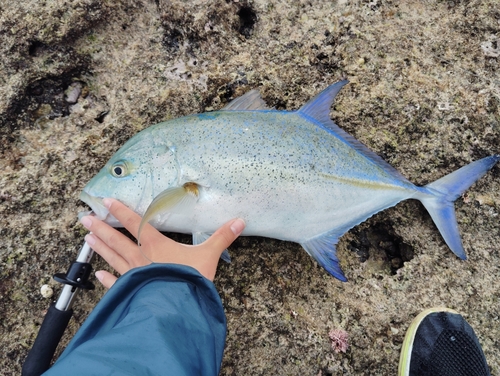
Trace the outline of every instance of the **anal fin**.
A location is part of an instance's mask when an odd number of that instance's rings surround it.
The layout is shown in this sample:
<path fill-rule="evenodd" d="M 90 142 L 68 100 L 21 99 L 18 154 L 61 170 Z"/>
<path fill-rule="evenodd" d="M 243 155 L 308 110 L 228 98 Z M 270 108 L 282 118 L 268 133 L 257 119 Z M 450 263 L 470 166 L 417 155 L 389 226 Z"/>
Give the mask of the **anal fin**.
<path fill-rule="evenodd" d="M 338 234 L 338 231 L 333 231 L 318 236 L 300 244 L 307 252 L 311 256 L 329 273 L 336 278 L 343 282 L 347 282 L 347 279 L 342 271 L 340 267 L 339 260 L 336 254 L 336 245 L 339 238 L 342 234 Z"/>

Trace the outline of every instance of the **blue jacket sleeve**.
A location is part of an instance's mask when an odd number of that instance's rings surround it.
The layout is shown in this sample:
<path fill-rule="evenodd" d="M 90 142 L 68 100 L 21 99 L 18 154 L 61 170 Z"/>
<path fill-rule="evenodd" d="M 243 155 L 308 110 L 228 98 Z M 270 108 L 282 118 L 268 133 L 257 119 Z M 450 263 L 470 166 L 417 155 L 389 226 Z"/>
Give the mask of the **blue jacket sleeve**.
<path fill-rule="evenodd" d="M 120 277 L 94 309 L 58 360 L 44 375 L 218 375 L 221 365 L 226 333 L 226 321 L 220 298 L 213 284 L 191 267 L 172 264 L 152 264 L 148 266 L 134 269 Z"/>

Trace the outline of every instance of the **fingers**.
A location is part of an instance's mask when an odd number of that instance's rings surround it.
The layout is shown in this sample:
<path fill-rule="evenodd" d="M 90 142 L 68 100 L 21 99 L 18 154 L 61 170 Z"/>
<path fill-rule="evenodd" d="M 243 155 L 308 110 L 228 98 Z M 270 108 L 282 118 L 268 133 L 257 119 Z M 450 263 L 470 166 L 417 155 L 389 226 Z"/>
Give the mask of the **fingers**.
<path fill-rule="evenodd" d="M 137 240 L 138 238 L 139 226 L 140 226 L 142 218 L 135 212 L 119 201 L 111 198 L 106 198 L 102 200 L 104 204 L 108 209 L 110 214 L 114 216 Z M 141 245 L 147 247 L 149 242 L 155 242 L 155 239 L 162 235 L 152 226 L 147 222 L 142 229 L 141 240 Z M 176 243 L 172 240 L 166 238 L 169 242 Z"/>
<path fill-rule="evenodd" d="M 126 206 L 120 202 L 116 200 L 108 198 L 104 198 L 103 203 L 108 209 L 111 214 L 135 237 L 137 238 L 137 234 L 139 226 L 141 221 L 141 217 Z"/>
<path fill-rule="evenodd" d="M 111 263 L 114 258 L 114 254 L 118 252 L 118 255 L 127 256 L 126 253 L 133 249 L 136 245 L 133 241 L 112 227 L 96 218 L 96 217 L 86 216 L 81 218 L 81 223 L 94 234 L 89 237 L 88 241 L 92 248 L 104 257 L 108 263 L 120 272 L 120 269 L 117 269 L 116 266 Z M 91 241 L 96 244 L 92 246 Z"/>
<path fill-rule="evenodd" d="M 102 270 L 95 272 L 96 277 L 103 285 L 103 286 L 109 289 L 113 286 L 117 279 L 114 275 L 106 271 Z"/>
<path fill-rule="evenodd" d="M 102 257 L 105 261 L 119 273 L 122 274 L 129 270 L 129 261 L 125 260 L 123 256 L 105 243 L 95 235 L 91 233 L 85 236 L 85 241 L 90 245 L 92 249 Z"/>

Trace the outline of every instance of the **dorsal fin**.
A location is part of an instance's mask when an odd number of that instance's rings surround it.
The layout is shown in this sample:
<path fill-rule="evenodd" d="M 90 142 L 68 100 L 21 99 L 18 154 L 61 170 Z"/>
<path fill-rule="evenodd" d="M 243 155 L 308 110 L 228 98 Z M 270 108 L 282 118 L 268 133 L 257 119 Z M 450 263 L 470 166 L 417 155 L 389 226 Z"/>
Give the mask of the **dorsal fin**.
<path fill-rule="evenodd" d="M 322 123 L 330 120 L 330 109 L 333 103 L 335 98 L 343 86 L 344 86 L 350 82 L 347 80 L 343 80 L 329 86 L 306 103 L 297 111 L 311 117 Z"/>
<path fill-rule="evenodd" d="M 260 91 L 253 89 L 241 96 L 233 100 L 220 110 L 223 111 L 230 111 L 253 110 L 268 110 L 270 109 L 266 104 L 260 95 Z"/>
<path fill-rule="evenodd" d="M 313 119 L 323 127 L 330 131 L 338 138 L 350 146 L 354 149 L 390 174 L 394 177 L 405 181 L 408 180 L 393 167 L 359 141 L 336 125 L 330 118 L 330 109 L 336 96 L 343 86 L 350 82 L 347 80 L 342 80 L 328 87 L 311 99 L 298 110 L 298 113 Z"/>

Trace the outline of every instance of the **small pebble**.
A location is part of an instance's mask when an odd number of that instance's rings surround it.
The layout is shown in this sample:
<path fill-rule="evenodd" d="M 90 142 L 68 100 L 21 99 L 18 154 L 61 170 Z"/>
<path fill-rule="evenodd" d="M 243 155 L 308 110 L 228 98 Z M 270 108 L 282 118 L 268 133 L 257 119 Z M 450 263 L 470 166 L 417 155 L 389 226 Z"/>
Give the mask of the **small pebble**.
<path fill-rule="evenodd" d="M 70 104 L 74 104 L 77 102 L 80 95 L 82 91 L 82 84 L 79 82 L 73 82 L 68 88 L 65 93 L 66 95 L 66 102 Z"/>
<path fill-rule="evenodd" d="M 53 291 L 52 287 L 46 284 L 44 285 L 42 285 L 40 290 L 41 294 L 44 298 L 49 298 L 53 296 Z"/>

